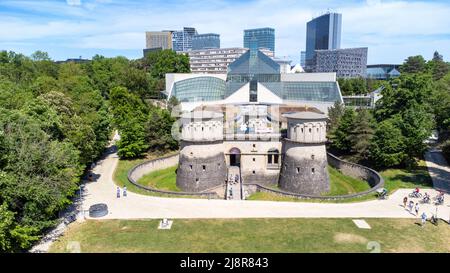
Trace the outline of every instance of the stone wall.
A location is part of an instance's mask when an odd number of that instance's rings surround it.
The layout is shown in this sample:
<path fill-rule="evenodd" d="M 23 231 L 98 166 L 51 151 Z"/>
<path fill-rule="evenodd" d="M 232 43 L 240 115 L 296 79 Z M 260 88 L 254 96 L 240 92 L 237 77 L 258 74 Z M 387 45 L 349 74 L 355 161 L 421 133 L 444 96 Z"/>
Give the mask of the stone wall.
<path fill-rule="evenodd" d="M 217 190 L 213 191 L 195 192 L 176 192 L 161 190 L 141 185 L 137 181 L 143 176 L 154 171 L 155 171 L 178 165 L 179 155 L 177 154 L 148 161 L 137 165 L 131 169 L 128 173 L 128 179 L 130 183 L 141 189 L 161 195 L 182 197 L 183 196 L 191 196 L 207 198 L 223 198 L 216 193 Z"/>
<path fill-rule="evenodd" d="M 342 160 L 335 156 L 330 153 L 327 153 L 328 164 L 337 169 L 345 175 L 349 176 L 366 181 L 367 181 L 372 188 L 380 184 L 380 180 L 382 181 L 384 186 L 384 181 L 379 174 L 375 171 L 367 167 L 357 164 L 349 162 Z"/>
<path fill-rule="evenodd" d="M 195 192 L 203 191 L 224 184 L 227 178 L 227 167 L 225 161 L 225 157 L 223 153 L 219 153 L 214 156 L 206 157 L 190 157 L 180 154 L 179 165 L 177 172 L 177 179 L 176 183 L 178 187 L 184 191 Z"/>
<path fill-rule="evenodd" d="M 384 187 L 384 180 L 379 173 L 374 170 L 364 166 L 342 160 L 335 156 L 327 152 L 328 163 L 342 172 L 343 174 L 366 181 L 371 187 L 370 189 L 362 192 L 352 194 L 335 196 L 326 196 L 303 194 L 296 193 L 275 189 L 255 183 L 244 183 L 244 190 L 250 194 L 257 192 L 266 192 L 282 196 L 303 199 L 333 200 L 338 200 L 364 196 L 374 192 L 378 189 Z"/>
<path fill-rule="evenodd" d="M 129 173 L 131 179 L 135 181 L 137 181 L 142 177 L 147 174 L 151 172 L 164 169 L 175 166 L 178 164 L 179 159 L 179 155 L 177 154 L 175 155 L 167 156 L 148 161 L 145 162 L 138 165 L 133 168 L 133 172 Z"/>

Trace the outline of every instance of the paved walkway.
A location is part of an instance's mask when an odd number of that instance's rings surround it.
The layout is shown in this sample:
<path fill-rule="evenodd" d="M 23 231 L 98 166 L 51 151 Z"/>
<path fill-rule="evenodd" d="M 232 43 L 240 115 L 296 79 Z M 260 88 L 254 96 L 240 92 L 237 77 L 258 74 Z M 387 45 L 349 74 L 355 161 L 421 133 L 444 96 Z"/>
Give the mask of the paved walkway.
<path fill-rule="evenodd" d="M 447 193 L 450 193 L 450 167 L 444 157 L 441 151 L 436 148 L 432 148 L 425 153 L 425 158 L 428 169 L 433 182 L 433 187 L 438 190 L 441 190 Z"/>
<path fill-rule="evenodd" d="M 109 210 L 109 214 L 101 219 L 131 219 L 194 218 L 300 218 L 304 217 L 319 218 L 412 218 L 417 217 L 402 208 L 402 198 L 412 191 L 408 189 L 398 190 L 390 196 L 388 200 L 374 200 L 365 202 L 341 204 L 296 202 L 258 201 L 232 200 L 234 201 L 181 198 L 165 198 L 141 195 L 129 192 L 127 197 L 116 198 L 116 186 L 113 181 L 113 173 L 118 163 L 118 157 L 116 153 L 112 152 L 104 159 L 100 161 L 94 169 L 95 173 L 100 175 L 97 181 L 86 184 L 85 188 L 83 206 L 84 210 L 88 210 L 91 205 L 98 203 L 107 203 Z M 445 204 L 438 207 L 438 217 L 448 220 L 450 216 L 450 197 L 447 193 L 445 200 Z M 436 211 L 436 206 L 428 205 L 421 205 L 420 215 L 424 210 L 429 216 Z M 427 190 L 433 196 L 437 195 L 435 190 Z"/>
<path fill-rule="evenodd" d="M 229 167 L 228 175 L 227 188 L 227 199 L 236 200 L 241 200 L 241 187 L 240 174 L 239 167 L 235 166 L 230 166 L 232 167 Z M 236 174 L 239 178 L 238 182 L 235 180 Z M 232 193 L 231 195 L 228 193 Z"/>

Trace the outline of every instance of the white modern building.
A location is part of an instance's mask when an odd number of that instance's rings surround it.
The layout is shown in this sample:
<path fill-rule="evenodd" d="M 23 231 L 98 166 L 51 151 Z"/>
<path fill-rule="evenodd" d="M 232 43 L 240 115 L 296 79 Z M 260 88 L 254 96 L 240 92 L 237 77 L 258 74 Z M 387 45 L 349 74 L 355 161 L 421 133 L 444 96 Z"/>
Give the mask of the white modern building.
<path fill-rule="evenodd" d="M 280 65 L 271 58 L 259 50 L 249 50 L 229 65 L 226 73 L 208 74 L 199 74 L 195 73 L 185 74 L 166 74 L 166 93 L 168 98 L 175 96 L 181 103 L 182 111 L 190 111 L 202 105 L 247 105 L 251 104 L 266 105 L 286 105 L 298 107 L 315 108 L 324 113 L 328 113 L 328 107 L 332 106 L 336 101 L 343 102 L 339 86 L 336 79 L 336 73 L 281 73 Z"/>

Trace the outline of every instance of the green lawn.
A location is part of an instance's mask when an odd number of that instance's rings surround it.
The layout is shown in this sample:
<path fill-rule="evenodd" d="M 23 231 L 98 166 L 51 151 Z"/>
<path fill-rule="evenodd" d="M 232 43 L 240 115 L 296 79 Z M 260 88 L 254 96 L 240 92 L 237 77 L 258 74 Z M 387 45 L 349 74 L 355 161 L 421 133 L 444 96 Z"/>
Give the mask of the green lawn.
<path fill-rule="evenodd" d="M 120 159 L 116 168 L 113 175 L 113 179 L 116 184 L 121 187 L 126 186 L 129 191 L 145 195 L 162 196 L 162 195 L 144 190 L 137 187 L 129 182 L 127 176 L 129 170 L 135 166 L 146 161 L 160 157 L 170 155 L 178 152 L 172 152 L 164 155 L 158 154 L 149 154 L 146 158 L 140 159 L 131 159 L 133 160 Z"/>
<path fill-rule="evenodd" d="M 427 169 L 425 161 L 420 160 L 417 167 L 413 170 L 399 169 L 389 169 L 379 172 L 385 180 L 385 187 L 391 192 L 398 189 L 403 188 L 413 188 L 417 187 L 422 188 L 432 188 L 432 181 Z"/>
<path fill-rule="evenodd" d="M 420 160 L 418 165 L 415 170 L 397 169 L 389 169 L 379 172 L 385 181 L 385 186 L 391 195 L 397 189 L 418 187 L 423 188 L 432 188 L 432 181 L 424 161 Z M 335 169 L 333 168 L 329 168 L 331 188 L 329 195 L 345 194 L 346 190 L 348 193 L 362 191 L 368 189 L 368 185 L 363 183 L 357 183 L 358 180 L 344 175 Z M 279 196 L 275 194 L 263 192 L 257 192 L 248 197 L 248 200 L 284 201 L 303 202 L 330 202 L 339 203 L 360 202 L 375 199 L 376 195 L 373 193 L 365 196 L 352 198 L 341 200 L 308 200 L 291 197 Z"/>
<path fill-rule="evenodd" d="M 370 185 L 366 182 L 362 180 L 347 176 L 343 174 L 336 169 L 332 167 L 328 167 L 329 174 L 330 178 L 330 192 L 325 196 L 332 196 L 350 194 L 364 191 L 370 189 Z"/>
<path fill-rule="evenodd" d="M 157 230 L 159 220 L 106 220 L 96 221 L 92 220 L 73 224 L 58 241 L 51 246 L 50 252 L 65 252 L 68 242 L 79 241 L 82 252 L 194 252 L 198 253 L 215 252 L 255 252 L 259 253 L 270 252 L 368 252 L 368 242 L 377 242 L 380 246 L 380 252 L 450 252 L 450 229 L 447 223 L 440 221 L 438 226 L 434 226 L 428 223 L 423 228 L 416 224 L 417 220 L 411 219 L 365 219 L 373 229 L 358 229 L 350 219 L 302 219 L 229 219 L 187 220 L 175 219 L 171 230 Z"/>
<path fill-rule="evenodd" d="M 360 192 L 370 189 L 370 187 L 368 183 L 362 180 L 347 176 L 343 174 L 336 169 L 329 166 L 328 169 L 330 177 L 330 192 L 323 196 L 331 196 L 342 195 Z M 311 200 L 299 199 L 294 197 L 280 196 L 272 193 L 262 192 L 257 192 L 249 196 L 247 200 L 286 201 L 305 202 L 351 202 L 362 201 L 374 198 L 374 195 L 365 196 L 342 200 Z"/>
<path fill-rule="evenodd" d="M 140 178 L 137 182 L 142 185 L 162 190 L 173 191 L 181 191 L 176 185 L 176 172 L 177 166 L 173 166 L 165 169 L 152 172 Z"/>

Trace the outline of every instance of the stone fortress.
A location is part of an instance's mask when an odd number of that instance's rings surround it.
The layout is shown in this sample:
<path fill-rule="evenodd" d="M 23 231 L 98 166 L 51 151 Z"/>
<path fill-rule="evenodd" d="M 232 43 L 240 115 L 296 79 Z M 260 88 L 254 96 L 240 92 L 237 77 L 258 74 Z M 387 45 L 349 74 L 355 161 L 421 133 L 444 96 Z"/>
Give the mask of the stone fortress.
<path fill-rule="evenodd" d="M 279 65 L 260 51 L 252 44 L 250 50 L 228 66 L 227 74 L 166 74 L 166 93 L 169 99 L 173 96 L 180 101 L 179 118 L 181 129 L 179 163 L 177 171 L 177 185 L 182 191 L 194 193 L 211 192 L 225 184 L 227 190 L 232 190 L 236 183 L 230 183 L 233 177 L 238 177 L 241 196 L 243 184 L 257 184 L 299 194 L 320 195 L 329 191 L 330 187 L 325 146 L 327 113 L 329 107 L 336 102 L 343 102 L 342 97 L 335 73 L 282 73 Z"/>
<path fill-rule="evenodd" d="M 185 192 L 196 192 L 207 191 L 227 183 L 230 168 L 238 168 L 239 172 L 240 183 L 256 183 L 271 186 L 277 186 L 282 190 L 295 193 L 317 195 L 328 192 L 330 188 L 326 150 L 325 146 L 326 136 L 326 116 L 315 112 L 289 112 L 281 115 L 286 122 L 281 122 L 260 110 L 266 108 L 261 105 L 240 106 L 247 115 L 242 118 L 230 117 L 232 126 L 224 129 L 224 124 L 231 124 L 222 113 L 207 111 L 195 111 L 186 113 L 181 116 L 182 126 L 180 155 L 177 173 L 177 186 Z M 284 138 L 280 132 L 266 129 L 275 127 L 281 123 L 281 127 L 287 126 Z M 251 128 L 245 128 L 247 124 L 254 124 Z M 248 111 L 249 107 L 255 111 Z M 246 123 L 239 123 L 244 119 Z"/>

